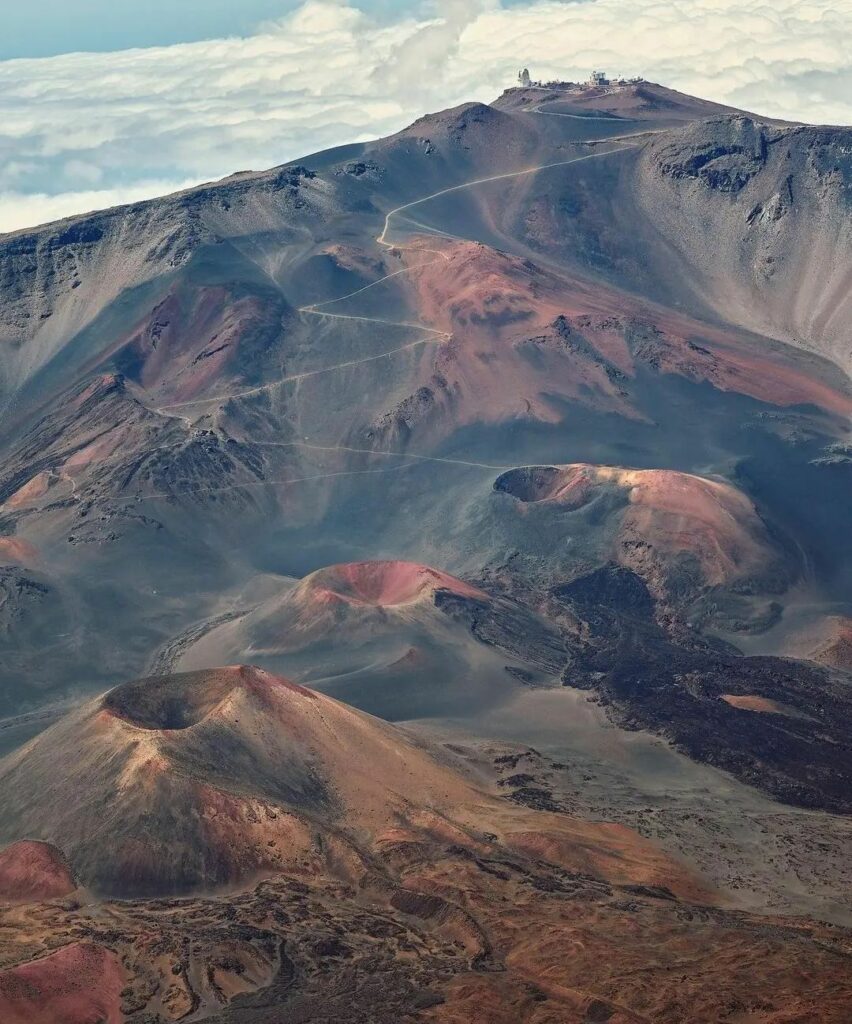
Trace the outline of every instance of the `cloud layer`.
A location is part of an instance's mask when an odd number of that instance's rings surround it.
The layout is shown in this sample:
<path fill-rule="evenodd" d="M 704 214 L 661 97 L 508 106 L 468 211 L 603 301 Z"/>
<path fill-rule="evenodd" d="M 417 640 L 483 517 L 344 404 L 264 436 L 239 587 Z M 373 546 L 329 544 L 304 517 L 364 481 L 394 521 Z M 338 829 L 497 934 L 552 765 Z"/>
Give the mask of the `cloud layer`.
<path fill-rule="evenodd" d="M 107 54 L 71 54 L 51 59 L 0 62 L 0 232 L 61 216 L 153 195 L 248 168 L 262 169 L 332 145 L 369 138 L 396 130 L 423 113 L 470 99 L 489 100 L 511 84 L 519 66 L 528 64 L 536 77 L 578 79 L 597 66 L 628 75 L 639 74 L 682 90 L 775 116 L 825 123 L 852 123 L 852 0 L 577 0 L 536 0 L 504 9 L 498 0 L 436 0 L 433 17 L 411 15 L 380 25 L 346 0 L 308 0 L 291 15 L 260 27 L 251 37 Z"/>

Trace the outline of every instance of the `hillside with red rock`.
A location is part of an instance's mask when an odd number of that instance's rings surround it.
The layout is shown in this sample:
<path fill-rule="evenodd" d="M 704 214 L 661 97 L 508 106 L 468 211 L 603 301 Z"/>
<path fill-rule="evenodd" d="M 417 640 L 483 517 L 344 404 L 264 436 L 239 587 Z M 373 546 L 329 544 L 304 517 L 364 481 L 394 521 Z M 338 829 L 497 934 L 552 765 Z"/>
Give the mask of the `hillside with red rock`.
<path fill-rule="evenodd" d="M 46 843 L 21 839 L 0 850 L 0 898 L 5 902 L 38 902 L 68 895 L 78 887 L 62 853 L 56 847 Z"/>
<path fill-rule="evenodd" d="M 420 118 L 400 132 L 152 200 L 0 236 L 0 1020 L 175 1022 L 400 1021 L 846 1022 L 852 909 L 849 619 L 852 615 L 850 304 L 852 129 L 785 123 L 640 82 L 622 86 L 510 89 L 492 104 L 468 103 Z"/>
<path fill-rule="evenodd" d="M 26 831 L 62 835 L 68 859 L 84 884 L 102 897 L 17 906 L 1 900 L 0 1003 L 4 1020 L 139 1021 L 151 1019 L 261 1020 L 285 1007 L 334 1020 L 390 1020 L 412 1014 L 445 1021 L 468 1013 L 472 993 L 489 1020 L 511 1011 L 523 1019 L 587 1020 L 589 1013 L 638 1022 L 673 1018 L 689 1002 L 695 1020 L 715 1020 L 732 985 L 743 1005 L 759 1006 L 766 1022 L 793 997 L 806 1013 L 818 1006 L 824 1020 L 838 1021 L 849 992 L 839 965 L 848 954 L 848 932 L 724 910 L 727 899 L 683 865 L 625 826 L 580 820 L 555 804 L 543 810 L 499 793 L 505 781 L 456 755 L 289 682 L 245 666 L 123 684 L 58 723 L 0 766 L 4 834 Z M 614 951 L 622 967 L 642 963 L 650 935 L 659 949 L 649 977 L 662 979 L 684 956 L 700 956 L 705 967 L 682 991 L 613 974 Z M 806 952 L 811 977 L 806 992 L 797 987 L 794 960 Z M 376 969 L 383 975 L 383 999 L 363 980 Z M 579 942 L 579 958 L 556 956 L 566 940 Z M 343 1009 L 346 979 L 358 981 Z"/>

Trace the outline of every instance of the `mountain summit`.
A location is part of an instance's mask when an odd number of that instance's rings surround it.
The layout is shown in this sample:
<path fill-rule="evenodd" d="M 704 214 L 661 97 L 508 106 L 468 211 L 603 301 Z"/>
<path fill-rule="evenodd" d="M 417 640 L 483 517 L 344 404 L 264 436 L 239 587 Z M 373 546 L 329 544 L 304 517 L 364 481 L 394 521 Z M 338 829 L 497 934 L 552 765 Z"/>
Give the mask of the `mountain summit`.
<path fill-rule="evenodd" d="M 145 1023 L 173 1021 L 484 1022 L 847 1021 L 850 785 L 852 556 L 849 418 L 852 411 L 852 129 L 787 123 L 680 94 L 650 82 L 586 85 L 525 83 L 495 99 L 427 115 L 388 138 L 341 147 L 164 197 L 0 236 L 0 931 L 0 1020 Z"/>

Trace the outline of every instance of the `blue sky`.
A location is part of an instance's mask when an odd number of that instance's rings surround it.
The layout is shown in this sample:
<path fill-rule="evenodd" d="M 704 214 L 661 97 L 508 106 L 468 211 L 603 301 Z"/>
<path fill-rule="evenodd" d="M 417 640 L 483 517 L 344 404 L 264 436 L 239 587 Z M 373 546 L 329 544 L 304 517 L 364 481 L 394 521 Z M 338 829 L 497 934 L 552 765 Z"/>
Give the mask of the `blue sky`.
<path fill-rule="evenodd" d="M 297 5 L 297 0 L 147 0 L 143 3 L 118 0 L 4 0 L 0 40 L 0 59 L 48 56 L 80 50 L 105 51 L 144 46 L 155 46 L 213 38 L 224 35 L 249 33 L 263 19 L 280 16 Z"/>
<path fill-rule="evenodd" d="M 686 92 L 771 116 L 822 123 L 852 124 L 852 0 L 461 0 L 173 0 L 0 0 L 0 232 L 164 193 L 244 169 L 262 170 L 331 146 L 390 134 L 423 114 L 470 100 L 490 101 L 514 82 L 519 67 L 528 65 L 536 77 L 578 80 L 598 66 L 613 73 L 640 75 Z"/>
<path fill-rule="evenodd" d="M 120 0 L 2 0 L 0 19 L 0 60 L 22 57 L 41 57 L 76 51 L 105 51 L 197 41 L 232 35 L 249 35 L 262 21 L 281 17 L 299 6 L 300 0 L 147 0 L 143 3 Z M 424 7 L 411 0 L 360 0 L 358 6 L 379 18 L 387 18 Z M 510 0 L 505 7 L 524 0 Z"/>

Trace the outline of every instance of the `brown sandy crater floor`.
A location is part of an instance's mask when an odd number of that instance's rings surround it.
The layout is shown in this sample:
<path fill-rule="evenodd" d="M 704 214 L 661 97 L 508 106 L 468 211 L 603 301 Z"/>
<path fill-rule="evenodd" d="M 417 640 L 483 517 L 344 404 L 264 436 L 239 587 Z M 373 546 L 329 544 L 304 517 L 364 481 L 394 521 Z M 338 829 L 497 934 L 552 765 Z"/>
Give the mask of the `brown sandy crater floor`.
<path fill-rule="evenodd" d="M 0 797 L 21 822 L 3 827 L 63 837 L 76 878 L 57 891 L 54 877 L 64 861 L 51 846 L 17 843 L 0 854 L 1 863 L 26 864 L 42 881 L 26 898 L 0 904 L 0 1020 L 76 1023 L 199 1020 L 261 1024 L 280 1020 L 391 1021 L 406 1019 L 506 1021 L 716 1021 L 845 1020 L 852 932 L 836 925 L 745 912 L 732 880 L 698 862 L 684 827 L 677 857 L 667 851 L 676 832 L 649 808 L 629 824 L 625 805 L 591 806 L 596 779 L 527 747 L 438 742 L 421 729 L 401 730 L 257 669 L 231 668 L 126 684 L 66 717 L 0 765 Z M 753 896 L 782 881 L 769 873 L 739 880 Z M 115 899 L 132 882 L 147 898 Z M 61 766 L 66 779 L 41 787 Z M 100 834 L 102 817 L 108 818 L 111 840 Z M 139 857 L 156 849 L 159 866 Z M 173 894 L 156 895 L 157 880 Z"/>
<path fill-rule="evenodd" d="M 2 913 L 0 996 L 4 1020 L 88 1022 L 97 1011 L 110 1021 L 199 1019 L 254 1022 L 329 1020 L 556 1021 L 845 1021 L 850 993 L 848 982 L 849 934 L 827 927 L 735 914 L 676 900 L 667 889 L 611 885 L 593 877 L 568 873 L 542 861 L 496 853 L 472 859 L 438 844 L 404 852 L 404 867 L 353 889 L 329 879 L 278 877 L 245 893 L 215 898 L 118 903 L 65 902 L 7 910 Z M 86 979 L 73 957 L 80 944 L 104 965 Z M 13 966 L 21 957 L 34 958 L 28 967 Z"/>

